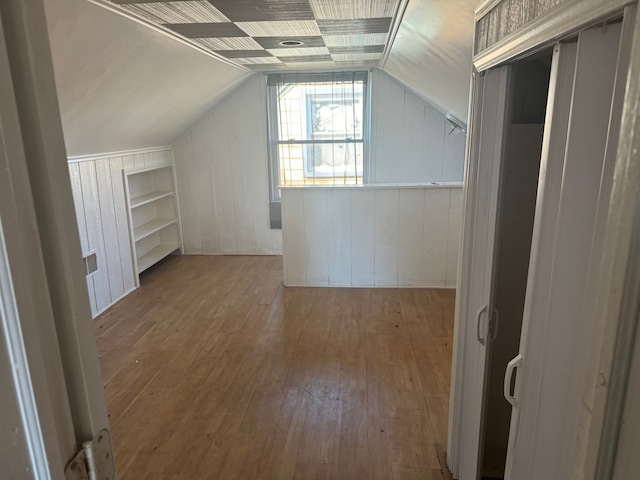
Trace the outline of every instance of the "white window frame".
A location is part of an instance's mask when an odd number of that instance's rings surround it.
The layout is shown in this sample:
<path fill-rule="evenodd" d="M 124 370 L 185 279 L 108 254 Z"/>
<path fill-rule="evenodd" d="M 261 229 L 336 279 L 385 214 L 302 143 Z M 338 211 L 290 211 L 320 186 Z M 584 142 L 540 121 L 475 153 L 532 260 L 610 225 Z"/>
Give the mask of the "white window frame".
<path fill-rule="evenodd" d="M 314 146 L 321 143 L 334 144 L 362 144 L 363 156 L 361 177 L 363 183 L 368 183 L 369 173 L 370 132 L 371 120 L 371 80 L 369 71 L 350 71 L 346 72 L 271 74 L 266 76 L 267 84 L 267 117 L 269 150 L 269 184 L 271 228 L 276 229 L 281 229 L 280 198 L 280 169 L 279 146 L 285 144 Z M 278 96 L 275 84 L 285 81 L 292 83 L 299 83 L 328 82 L 353 79 L 364 81 L 363 103 L 363 132 L 361 140 L 348 138 L 322 141 L 300 140 L 283 140 L 279 139 L 278 122 Z M 306 158 L 304 164 L 304 175 L 309 177 L 322 178 L 331 178 L 331 176 L 310 172 Z"/>

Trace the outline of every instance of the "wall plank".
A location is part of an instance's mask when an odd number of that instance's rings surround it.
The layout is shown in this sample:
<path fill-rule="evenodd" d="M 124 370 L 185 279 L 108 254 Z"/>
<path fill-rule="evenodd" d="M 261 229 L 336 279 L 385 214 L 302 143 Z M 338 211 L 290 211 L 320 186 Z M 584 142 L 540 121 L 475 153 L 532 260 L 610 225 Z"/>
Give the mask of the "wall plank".
<path fill-rule="evenodd" d="M 124 168 L 149 165 L 173 160 L 172 148 L 144 152 L 118 153 L 113 156 L 76 158 L 68 165 L 83 256 L 92 251 L 96 253 L 98 270 L 87 278 L 91 306 L 94 317 L 135 289 L 135 280 L 122 172 Z"/>
<path fill-rule="evenodd" d="M 287 256 L 283 258 L 284 270 L 284 281 L 286 285 L 307 285 L 306 260 L 306 246 L 304 241 L 300 241 L 301 238 L 305 238 L 304 199 L 303 190 L 293 190 L 287 193 L 289 201 L 282 204 L 282 222 L 288 226 L 283 235 L 283 250 L 287 251 Z"/>
<path fill-rule="evenodd" d="M 398 243 L 399 233 L 398 213 L 399 209 L 399 189 L 389 189 L 375 190 L 374 203 L 374 246 L 375 250 L 374 267 L 374 281 L 376 286 L 393 286 L 398 284 L 398 263 L 399 247 Z"/>
<path fill-rule="evenodd" d="M 270 229 L 268 198 L 268 174 L 266 126 L 266 92 L 263 76 L 256 75 L 250 78 L 213 108 L 201 121 L 182 136 L 176 143 L 176 175 L 179 185 L 179 197 L 185 241 L 185 254 L 282 254 L 282 231 Z M 183 184 L 191 185 L 190 191 L 182 188 Z"/>
<path fill-rule="evenodd" d="M 328 236 L 327 246 L 328 250 L 328 269 L 329 285 L 351 285 L 352 245 L 351 218 L 350 201 L 351 191 L 339 189 L 332 194 L 327 196 L 328 224 L 328 228 L 327 232 Z"/>
<path fill-rule="evenodd" d="M 372 75 L 371 146 L 370 161 L 371 183 L 403 183 L 460 182 L 463 178 L 465 135 L 457 133 L 449 135 L 450 128 L 445 115 L 403 87 L 384 72 L 374 71 Z"/>
<path fill-rule="evenodd" d="M 423 215 L 424 221 L 424 231 L 423 236 L 425 248 L 423 249 L 422 264 L 422 282 L 427 285 L 437 283 L 443 286 L 447 286 L 447 263 L 449 232 L 450 204 L 450 189 L 432 189 L 425 191 Z"/>
<path fill-rule="evenodd" d="M 328 256 L 329 252 L 328 245 L 329 240 L 328 227 L 332 222 L 329 218 L 328 214 L 327 195 L 326 189 L 312 189 L 305 193 L 303 216 L 304 214 L 305 253 L 305 257 L 307 277 L 307 282 L 316 285 L 320 285 L 324 286 L 329 285 L 329 279 Z"/>
<path fill-rule="evenodd" d="M 408 286 L 418 286 L 422 285 L 422 270 L 423 250 L 422 246 L 424 229 L 424 215 L 416 215 L 416 206 L 424 205 L 425 191 L 421 189 L 406 189 L 399 192 L 399 203 L 398 222 L 399 226 L 398 247 L 398 284 Z"/>
<path fill-rule="evenodd" d="M 107 271 L 109 286 L 109 293 L 108 304 L 111 304 L 111 296 L 119 298 L 125 294 L 120 251 L 120 246 L 118 241 L 112 241 L 119 239 L 118 234 L 114 203 L 113 198 L 113 191 L 111 171 L 111 166 L 109 161 L 101 161 L 95 163 L 97 183 L 97 190 L 101 221 L 101 231 L 102 241 L 104 248 L 104 257 Z"/>
<path fill-rule="evenodd" d="M 351 256 L 352 261 L 351 268 L 351 282 L 346 283 L 347 285 L 364 286 L 374 286 L 374 280 L 375 248 L 374 221 L 374 191 L 369 189 L 363 190 L 352 189 L 350 198 L 351 202 L 350 206 L 351 230 L 352 243 Z"/>
<path fill-rule="evenodd" d="M 82 199 L 84 206 L 89 250 L 96 253 L 98 271 L 93 274 L 96 303 L 95 307 L 97 311 L 102 311 L 110 305 L 110 297 L 109 274 L 105 254 L 105 249 L 102 226 L 102 219 L 97 189 L 98 190 L 96 174 L 95 162 L 81 162 L 79 165 L 80 177 L 80 181 L 82 185 Z"/>
<path fill-rule="evenodd" d="M 462 189 L 460 185 L 448 187 L 395 187 L 391 186 L 323 188 L 283 188 L 284 268 L 286 286 L 327 286 L 434 287 L 455 287 L 460 222 L 462 207 Z"/>
<path fill-rule="evenodd" d="M 463 193 L 462 189 L 450 189 L 449 219 L 448 240 L 446 278 L 446 286 L 455 288 L 457 283 L 457 268 L 459 252 L 459 247 L 462 224 L 463 200 Z"/>

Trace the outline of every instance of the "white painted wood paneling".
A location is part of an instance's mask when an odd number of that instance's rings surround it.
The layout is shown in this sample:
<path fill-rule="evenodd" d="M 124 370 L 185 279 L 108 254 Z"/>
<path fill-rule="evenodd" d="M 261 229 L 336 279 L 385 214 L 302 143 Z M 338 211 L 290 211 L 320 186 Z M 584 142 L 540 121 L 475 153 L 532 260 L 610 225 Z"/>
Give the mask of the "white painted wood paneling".
<path fill-rule="evenodd" d="M 304 202 L 304 190 L 292 190 L 287 192 L 288 202 L 286 208 L 282 208 L 282 218 L 283 224 L 289 225 L 285 231 L 283 228 L 283 250 L 287 251 L 287 256 L 283 257 L 284 273 L 284 281 L 285 285 L 307 285 L 306 262 L 305 256 L 306 248 L 305 242 L 299 240 L 305 237 Z"/>
<path fill-rule="evenodd" d="M 403 252 L 398 257 L 398 284 L 410 286 L 422 286 L 422 277 L 424 252 L 422 246 L 424 235 L 425 216 L 415 216 L 415 205 L 424 204 L 426 191 L 421 189 L 405 189 L 399 191 L 398 226 L 398 240 L 399 252 Z M 430 221 L 430 217 L 425 220 Z M 445 196 L 440 194 L 441 198 Z"/>
<path fill-rule="evenodd" d="M 284 272 L 285 284 L 291 286 L 304 286 L 455 287 L 455 280 L 462 205 L 461 198 L 461 185 L 436 187 L 428 185 L 418 186 L 370 185 L 349 187 L 289 187 L 282 190 L 282 212 L 284 239 Z"/>
<path fill-rule="evenodd" d="M 376 286 L 394 286 L 398 284 L 399 225 L 398 221 L 399 203 L 399 188 L 375 190 L 373 206 L 374 210 L 374 281 Z"/>
<path fill-rule="evenodd" d="M 375 192 L 371 189 L 351 189 L 350 199 L 351 239 L 351 285 L 371 286 L 374 285 L 375 244 L 374 225 L 374 208 L 373 210 Z M 349 285 L 348 281 L 345 285 Z"/>
<path fill-rule="evenodd" d="M 351 191 L 339 189 L 327 196 L 327 208 L 329 223 L 327 247 L 331 253 L 328 257 L 329 281 L 329 285 L 343 285 L 350 281 L 352 266 L 352 253 L 351 211 L 349 207 L 351 200 Z"/>
<path fill-rule="evenodd" d="M 266 88 L 264 75 L 255 75 L 248 80 L 224 99 L 177 141 L 175 146 L 176 170 L 182 218 L 185 254 L 282 254 L 282 231 L 270 229 L 268 201 L 268 160 L 266 114 Z"/>
<path fill-rule="evenodd" d="M 462 181 L 464 168 L 464 155 L 466 136 L 458 132 L 451 133 L 451 127 L 444 114 L 437 110 L 382 71 L 375 70 L 371 76 L 372 92 L 370 170 L 370 183 L 402 183 L 457 182 Z"/>
<path fill-rule="evenodd" d="M 423 276 L 422 282 L 427 285 L 439 282 L 443 278 L 447 279 L 447 263 L 449 236 L 450 232 L 449 228 L 450 206 L 450 195 L 448 190 L 446 191 L 447 195 L 439 190 L 427 190 L 424 195 L 423 222 L 424 227 L 423 238 L 426 244 L 432 247 L 425 250 L 421 259 Z"/>
<path fill-rule="evenodd" d="M 98 270 L 87 278 L 92 314 L 96 316 L 135 289 L 135 283 L 122 173 L 123 169 L 171 161 L 173 157 L 172 149 L 168 147 L 143 151 L 121 152 L 97 156 L 70 158 L 69 169 L 83 256 L 95 251 L 97 258 Z"/>
<path fill-rule="evenodd" d="M 282 254 L 282 232 L 270 229 L 268 201 L 268 165 L 266 87 L 264 75 L 255 75 L 226 97 L 175 143 L 176 171 L 181 207 L 185 254 Z M 444 115 L 401 86 L 382 71 L 374 71 L 371 78 L 372 98 L 372 116 L 370 154 L 370 178 L 372 183 L 422 183 L 446 181 L 462 181 L 464 157 L 465 135 L 449 134 L 448 123 Z M 384 264 L 391 255 L 382 254 L 377 265 L 380 281 L 396 283 L 389 274 L 399 275 L 398 264 Z M 344 274 L 333 271 L 331 281 L 341 282 Z M 369 273 L 355 269 L 358 275 L 362 273 L 364 282 Z M 397 238 L 389 238 L 393 245 L 397 245 Z M 383 235 L 375 238 L 382 242 L 387 237 Z M 375 272 L 370 282 L 375 283 Z M 386 227 L 378 225 L 382 232 Z M 367 254 L 366 250 L 357 254 Z"/>

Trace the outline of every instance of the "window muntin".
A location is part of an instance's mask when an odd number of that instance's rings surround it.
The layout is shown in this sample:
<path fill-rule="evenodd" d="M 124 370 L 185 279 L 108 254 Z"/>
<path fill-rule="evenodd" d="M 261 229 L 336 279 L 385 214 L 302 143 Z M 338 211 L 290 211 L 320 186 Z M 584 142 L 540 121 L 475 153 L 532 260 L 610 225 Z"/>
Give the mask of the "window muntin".
<path fill-rule="evenodd" d="M 279 187 L 293 185 L 316 185 L 353 184 L 363 183 L 366 151 L 365 136 L 367 121 L 367 72 L 343 72 L 328 74 L 294 74 L 272 75 L 268 77 L 270 109 L 271 170 L 272 174 L 271 201 L 279 201 Z"/>

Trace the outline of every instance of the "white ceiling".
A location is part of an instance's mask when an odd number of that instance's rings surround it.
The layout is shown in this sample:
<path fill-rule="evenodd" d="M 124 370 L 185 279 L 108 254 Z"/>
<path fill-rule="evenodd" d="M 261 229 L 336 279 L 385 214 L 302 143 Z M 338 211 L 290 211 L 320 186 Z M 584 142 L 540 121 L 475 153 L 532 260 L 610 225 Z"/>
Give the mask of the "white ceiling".
<path fill-rule="evenodd" d="M 148 28 L 83 0 L 45 0 L 45 5 L 67 151 L 69 156 L 110 152 L 170 144 L 176 139 L 250 73 L 223 63 Z"/>
<path fill-rule="evenodd" d="M 474 9 L 480 0 L 410 0 L 387 62 L 383 70 L 445 113 L 450 113 L 466 123 L 472 60 Z"/>
<path fill-rule="evenodd" d="M 109 152 L 169 144 L 173 142 L 219 100 L 248 76 L 247 72 L 222 62 L 164 35 L 84 0 L 44 0 L 45 4 L 67 150 L 70 156 Z M 410 0 L 384 70 L 435 107 L 466 121 L 473 33 L 473 9 L 480 0 Z"/>

